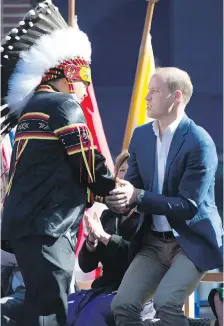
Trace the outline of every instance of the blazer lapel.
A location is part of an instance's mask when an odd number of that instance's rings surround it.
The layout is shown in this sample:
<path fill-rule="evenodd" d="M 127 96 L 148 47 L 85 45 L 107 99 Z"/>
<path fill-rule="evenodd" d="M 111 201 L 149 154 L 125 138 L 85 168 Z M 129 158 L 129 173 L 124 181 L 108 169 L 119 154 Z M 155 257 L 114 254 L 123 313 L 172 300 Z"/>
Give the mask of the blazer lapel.
<path fill-rule="evenodd" d="M 177 128 L 174 134 L 170 147 L 166 164 L 165 174 L 164 179 L 164 183 L 163 190 L 165 190 L 165 186 L 168 178 L 169 170 L 175 158 L 179 151 L 185 140 L 186 134 L 188 131 L 190 120 L 185 114 L 184 116 Z"/>

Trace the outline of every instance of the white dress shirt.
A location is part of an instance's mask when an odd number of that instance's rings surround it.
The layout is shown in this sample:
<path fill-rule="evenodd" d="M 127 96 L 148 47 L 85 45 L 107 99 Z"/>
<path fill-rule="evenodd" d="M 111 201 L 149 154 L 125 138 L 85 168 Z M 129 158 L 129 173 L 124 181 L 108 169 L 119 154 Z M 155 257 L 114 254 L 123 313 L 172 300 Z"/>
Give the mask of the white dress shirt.
<path fill-rule="evenodd" d="M 157 120 L 154 121 L 152 125 L 153 126 L 153 130 L 157 138 L 156 150 L 158 169 L 158 194 L 162 194 L 166 164 L 170 146 L 175 132 L 179 124 L 183 117 L 182 115 L 181 117 L 172 122 L 165 130 L 163 136 L 162 141 L 160 140 L 158 122 Z M 152 230 L 160 232 L 164 232 L 171 231 L 172 229 L 165 215 L 155 215 L 154 213 L 153 218 Z"/>

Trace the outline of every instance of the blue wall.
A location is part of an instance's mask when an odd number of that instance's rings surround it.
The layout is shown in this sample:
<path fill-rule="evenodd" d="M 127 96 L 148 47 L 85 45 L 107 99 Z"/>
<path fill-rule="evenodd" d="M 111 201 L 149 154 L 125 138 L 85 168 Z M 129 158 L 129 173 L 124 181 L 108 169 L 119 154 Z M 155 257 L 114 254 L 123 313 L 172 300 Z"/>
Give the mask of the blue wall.
<path fill-rule="evenodd" d="M 222 152 L 222 109 L 223 105 L 222 96 L 222 74 L 223 70 L 222 61 L 222 0 L 161 0 L 155 7 L 152 29 L 152 40 L 155 57 L 159 65 L 172 65 L 187 70 L 192 78 L 194 86 L 194 95 L 187 109 L 188 115 L 209 132 L 215 141 L 219 152 Z M 76 11 L 78 15 L 79 26 L 88 34 L 92 44 L 93 53 L 92 58 L 92 70 L 94 87 L 105 131 L 112 154 L 116 156 L 119 152 L 122 145 L 134 79 L 136 66 L 146 10 L 147 2 L 143 0 L 115 0 L 111 1 L 99 0 L 76 0 Z M 67 17 L 67 0 L 55 0 L 54 2 Z"/>
<path fill-rule="evenodd" d="M 173 17 L 171 30 L 172 38 L 172 64 L 179 67 L 186 69 L 191 75 L 194 87 L 194 95 L 188 109 L 188 113 L 197 123 L 202 125 L 213 137 L 217 145 L 218 151 L 222 151 L 222 128 L 223 120 L 222 111 L 223 105 L 222 92 L 223 88 L 222 81 L 223 67 L 222 63 L 223 51 L 223 41 L 222 14 L 223 12 L 221 0 L 209 1 L 211 0 L 189 0 L 184 2 L 184 7 L 182 0 L 172 0 L 172 15 Z"/>

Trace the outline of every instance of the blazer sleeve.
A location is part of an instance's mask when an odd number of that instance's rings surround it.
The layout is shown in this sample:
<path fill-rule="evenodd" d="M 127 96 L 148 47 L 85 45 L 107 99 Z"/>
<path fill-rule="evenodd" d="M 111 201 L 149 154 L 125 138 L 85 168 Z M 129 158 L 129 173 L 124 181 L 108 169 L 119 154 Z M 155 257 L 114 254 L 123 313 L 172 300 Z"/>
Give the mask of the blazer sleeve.
<path fill-rule="evenodd" d="M 197 148 L 193 148 L 189 151 L 185 170 L 182 177 L 179 187 L 179 192 L 177 197 L 170 197 L 146 191 L 141 204 L 138 207 L 140 212 L 146 212 L 152 214 L 167 216 L 171 221 L 174 220 L 178 221 L 192 219 L 196 214 L 200 205 L 204 200 L 210 186 L 213 181 L 216 172 L 218 161 L 216 150 L 214 143 L 211 140 L 210 142 L 200 143 Z"/>
<path fill-rule="evenodd" d="M 141 176 L 140 176 L 136 158 L 135 149 L 134 151 L 135 145 L 136 133 L 136 129 L 135 129 L 132 136 L 129 147 L 129 152 L 130 156 L 128 162 L 128 170 L 125 176 L 125 180 L 129 181 L 135 188 L 139 188 L 139 189 L 143 188 L 143 182 Z"/>
<path fill-rule="evenodd" d="M 111 190 L 115 188 L 115 183 L 109 170 L 106 165 L 104 156 L 100 153 L 98 151 L 94 145 L 92 136 L 87 126 L 83 112 L 79 104 L 71 98 L 62 104 L 51 113 L 49 120 L 49 125 L 60 141 L 66 152 L 72 170 L 76 173 L 80 173 L 80 179 L 83 184 L 89 187 L 91 191 L 97 195 L 102 196 L 108 195 Z"/>

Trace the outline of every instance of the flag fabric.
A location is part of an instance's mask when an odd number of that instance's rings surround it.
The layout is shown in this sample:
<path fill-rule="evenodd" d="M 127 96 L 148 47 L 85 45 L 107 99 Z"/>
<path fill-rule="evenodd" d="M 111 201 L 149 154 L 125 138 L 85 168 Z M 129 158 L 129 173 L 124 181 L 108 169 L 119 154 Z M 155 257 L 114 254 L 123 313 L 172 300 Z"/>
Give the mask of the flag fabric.
<path fill-rule="evenodd" d="M 87 121 L 87 125 L 92 135 L 94 144 L 97 148 L 99 152 L 103 154 L 106 160 L 106 163 L 109 169 L 113 172 L 114 168 L 113 160 L 112 159 L 108 146 L 103 127 L 95 96 L 94 91 L 92 84 L 88 87 L 87 96 L 84 100 L 81 105 L 85 115 Z M 83 217 L 79 230 L 77 240 L 76 253 L 75 251 L 76 259 L 75 278 L 80 281 L 86 281 L 93 280 L 100 275 L 101 271 L 100 267 L 94 271 L 90 273 L 84 274 L 81 270 L 78 264 L 78 255 L 84 241 L 87 236 L 87 232 Z M 108 209 L 105 205 L 100 203 L 94 203 L 92 207 L 87 209 L 85 212 L 85 214 L 92 217 L 96 214 L 100 217 L 104 209 Z"/>
<path fill-rule="evenodd" d="M 145 98 L 147 94 L 149 81 L 151 77 L 155 71 L 155 64 L 152 46 L 151 41 L 151 36 L 149 33 L 146 44 L 144 51 L 139 51 L 142 52 L 139 56 L 136 74 L 134 86 L 131 101 L 127 123 L 126 128 L 125 134 L 124 138 L 123 149 L 127 149 L 134 129 L 138 126 L 145 123 L 149 121 L 147 117 L 146 110 L 146 103 Z"/>
<path fill-rule="evenodd" d="M 15 130 L 12 130 L 6 135 L 1 139 L 0 144 L 1 159 L 0 170 L 1 177 L 0 180 L 1 183 L 0 188 L 0 209 L 4 208 L 3 207 L 4 200 L 7 186 L 8 182 L 10 166 L 11 157 L 14 140 Z"/>
<path fill-rule="evenodd" d="M 9 135 L 7 135 L 1 140 L 0 145 L 1 157 L 0 172 L 1 176 L 0 183 L 1 181 L 0 190 L 0 209 L 2 209 L 6 192 L 7 185 L 8 183 L 8 179 L 10 166 L 10 162 L 12 150 L 12 148 Z"/>
<path fill-rule="evenodd" d="M 151 41 L 151 36 L 149 33 L 147 48 L 148 46 L 148 52 L 146 60 L 146 72 L 144 76 L 143 77 L 143 85 L 141 98 L 140 110 L 138 117 L 138 121 L 137 125 L 140 125 L 145 123 L 149 121 L 149 118 L 147 117 L 146 106 L 146 102 L 145 98 L 148 92 L 148 86 L 151 76 L 154 74 L 155 70 L 155 64 L 152 46 Z"/>
<path fill-rule="evenodd" d="M 114 168 L 114 166 L 113 161 L 111 156 L 105 135 L 97 103 L 92 83 L 88 88 L 87 93 L 87 95 L 81 105 L 87 120 L 87 125 L 91 132 L 93 137 L 94 145 L 97 146 L 98 151 L 102 153 L 106 159 L 106 163 L 108 167 L 112 172 Z"/>

